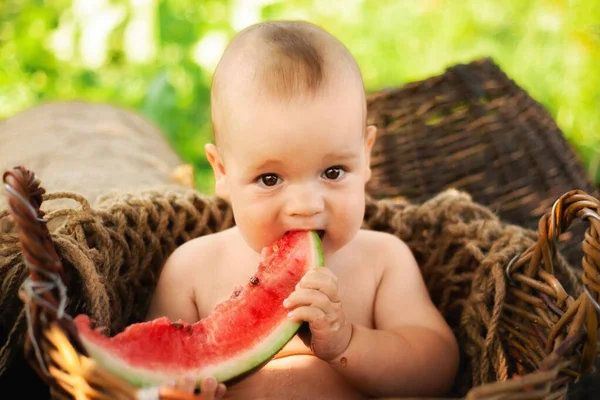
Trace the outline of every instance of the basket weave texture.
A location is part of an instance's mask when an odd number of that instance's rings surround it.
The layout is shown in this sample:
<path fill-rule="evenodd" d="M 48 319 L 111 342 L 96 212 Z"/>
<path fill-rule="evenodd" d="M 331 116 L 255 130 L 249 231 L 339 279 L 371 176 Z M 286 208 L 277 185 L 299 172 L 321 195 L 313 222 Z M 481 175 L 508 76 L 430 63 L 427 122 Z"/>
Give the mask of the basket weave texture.
<path fill-rule="evenodd" d="M 557 198 L 572 189 L 579 189 L 594 195 L 598 194 L 573 150 L 548 112 L 524 90 L 512 80 L 488 57 L 470 63 L 451 66 L 443 74 L 395 88 L 374 93 L 368 97 L 368 123 L 378 126 L 378 138 L 374 147 L 372 160 L 373 176 L 366 189 L 375 198 L 402 196 L 412 201 L 421 202 L 448 188 L 455 188 L 469 193 L 475 201 L 491 208 L 504 220 L 535 230 L 541 216 L 550 210 Z M 568 260 L 575 265 L 580 264 L 582 253 L 578 246 L 582 239 L 583 228 L 574 227 L 566 239 L 566 245 L 561 247 Z"/>
<path fill-rule="evenodd" d="M 567 392 L 567 383 L 589 371 L 597 354 L 599 271 L 600 201 L 580 191 L 566 193 L 558 199 L 557 206 L 540 220 L 538 232 L 502 222 L 490 209 L 473 201 L 466 193 L 447 189 L 420 204 L 402 198 L 367 201 L 364 228 L 390 232 L 404 240 L 417 257 L 432 298 L 452 327 L 459 341 L 463 363 L 452 394 L 468 400 L 560 399 Z M 5 266 L 13 281 L 24 283 L 20 295 L 26 306 L 21 310 L 0 309 L 2 321 L 13 321 L 8 350 L 24 347 L 27 359 L 52 388 L 54 398 L 108 399 L 112 398 L 133 399 L 138 395 L 137 389 L 98 367 L 86 354 L 68 317 L 84 312 L 115 333 L 143 318 L 163 262 L 177 246 L 192 238 L 221 230 L 234 225 L 231 209 L 224 201 L 192 191 L 170 192 L 154 191 L 110 196 L 92 208 L 84 198 L 73 193 L 46 194 L 33 173 L 23 168 L 16 168 L 3 175 L 8 189 L 10 213 L 0 214 L 0 218 L 13 218 L 19 232 L 0 236 L 0 252 L 10 260 Z M 555 250 L 553 238 L 567 229 L 576 218 L 589 222 L 584 249 L 583 276 L 576 275 Z M 41 202 L 68 198 L 78 201 L 79 207 L 52 211 L 45 215 L 39 210 Z M 184 399 L 192 396 L 165 387 L 158 390 L 161 399 Z M 45 228 L 46 221 L 65 215 L 69 217 L 60 229 L 51 233 Z"/>

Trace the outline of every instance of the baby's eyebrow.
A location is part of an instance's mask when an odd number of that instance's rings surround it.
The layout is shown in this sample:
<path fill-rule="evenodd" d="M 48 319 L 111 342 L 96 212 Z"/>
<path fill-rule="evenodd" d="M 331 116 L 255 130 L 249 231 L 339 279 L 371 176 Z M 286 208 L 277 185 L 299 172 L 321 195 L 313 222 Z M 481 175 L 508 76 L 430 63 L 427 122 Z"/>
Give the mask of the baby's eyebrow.
<path fill-rule="evenodd" d="M 335 152 L 327 153 L 324 157 L 328 159 L 343 160 L 348 160 L 356 158 L 357 156 L 356 152 L 352 152 L 348 151 L 349 152 Z"/>
<path fill-rule="evenodd" d="M 256 164 L 252 169 L 259 170 L 265 169 L 269 167 L 274 167 L 282 165 L 283 163 L 282 161 L 274 159 L 268 159 Z"/>

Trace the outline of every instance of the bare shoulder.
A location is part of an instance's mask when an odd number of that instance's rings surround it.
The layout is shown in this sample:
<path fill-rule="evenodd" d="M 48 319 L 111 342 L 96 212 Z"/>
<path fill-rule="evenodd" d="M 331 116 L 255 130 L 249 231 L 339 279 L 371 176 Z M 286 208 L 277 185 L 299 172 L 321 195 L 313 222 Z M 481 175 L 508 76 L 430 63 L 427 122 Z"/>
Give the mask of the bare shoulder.
<path fill-rule="evenodd" d="M 375 324 L 380 329 L 394 329 L 404 326 L 419 326 L 426 327 L 452 340 L 453 336 L 448 326 L 432 301 L 419 266 L 409 246 L 399 238 L 391 234 L 371 231 L 361 231 L 365 245 L 379 260 L 381 272 L 375 303 Z M 398 310 L 404 310 L 399 314 Z"/>
<path fill-rule="evenodd" d="M 232 233 L 232 228 L 224 231 L 198 237 L 188 241 L 177 248 L 168 259 L 164 269 L 169 268 L 181 270 L 192 269 L 199 264 L 197 263 L 204 259 L 211 259 L 217 257 L 226 251 L 226 245 Z"/>
<path fill-rule="evenodd" d="M 410 254 L 410 250 L 404 241 L 403 241 L 398 237 L 392 234 L 386 232 L 362 229 L 356 234 L 356 239 L 358 246 L 365 246 L 372 250 L 376 250 L 388 252 L 395 252 L 399 251 L 404 252 L 408 251 Z"/>
<path fill-rule="evenodd" d="M 218 259 L 220 254 L 225 253 L 227 238 L 231 233 L 227 231 L 203 236 L 191 240 L 176 248 L 166 261 L 161 271 L 152 299 L 147 317 L 149 319 L 165 316 L 172 320 L 180 319 L 189 322 L 199 319 L 198 309 L 195 294 L 200 278 L 209 281 L 216 268 L 214 260 Z"/>
<path fill-rule="evenodd" d="M 414 306 L 416 304 L 431 307 L 429 295 L 418 264 L 409 246 L 397 236 L 384 232 L 369 230 L 361 230 L 355 239 L 354 246 L 356 250 L 366 255 L 369 264 L 375 266 L 378 275 L 376 302 L 382 303 L 393 304 L 402 304 Z"/>
<path fill-rule="evenodd" d="M 410 249 L 407 244 L 398 237 L 392 234 L 384 232 L 371 230 L 360 230 L 350 245 L 353 253 L 361 253 L 369 258 L 369 263 L 377 268 L 382 276 L 384 271 L 391 268 L 408 269 L 418 269 L 418 266 Z"/>
<path fill-rule="evenodd" d="M 392 234 L 384 232 L 369 230 L 361 230 L 357 236 L 357 244 L 360 249 L 370 255 L 371 259 L 376 262 L 380 270 L 381 276 L 381 281 L 385 286 L 400 289 L 410 289 L 410 293 L 420 292 L 420 297 L 427 295 L 426 290 L 419 266 L 409 246 L 402 240 L 398 237 Z"/>

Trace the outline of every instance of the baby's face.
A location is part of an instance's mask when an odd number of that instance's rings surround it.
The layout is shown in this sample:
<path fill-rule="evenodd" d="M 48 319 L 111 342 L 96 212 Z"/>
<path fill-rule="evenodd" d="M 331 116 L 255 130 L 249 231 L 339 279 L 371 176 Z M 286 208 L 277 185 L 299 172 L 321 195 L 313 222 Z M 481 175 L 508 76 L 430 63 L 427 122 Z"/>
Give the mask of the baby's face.
<path fill-rule="evenodd" d="M 233 112 L 226 120 L 226 137 L 220 151 L 224 165 L 223 187 L 232 205 L 236 223 L 242 235 L 252 248 L 259 252 L 290 230 L 317 230 L 322 232 L 325 254 L 331 254 L 349 242 L 359 229 L 363 221 L 365 201 L 365 184 L 370 176 L 370 152 L 375 134 L 374 127 L 367 129 L 364 124 L 363 97 L 356 89 L 344 87 L 317 95 L 315 99 L 294 99 L 288 102 L 276 102 L 272 100 L 235 101 L 231 103 Z"/>

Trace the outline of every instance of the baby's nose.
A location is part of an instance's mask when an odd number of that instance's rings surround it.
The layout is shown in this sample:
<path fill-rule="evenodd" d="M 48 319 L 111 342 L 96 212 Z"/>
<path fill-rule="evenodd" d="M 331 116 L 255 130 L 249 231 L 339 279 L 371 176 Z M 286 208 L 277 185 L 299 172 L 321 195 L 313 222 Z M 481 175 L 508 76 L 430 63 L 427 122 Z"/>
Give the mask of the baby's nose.
<path fill-rule="evenodd" d="M 290 194 L 287 200 L 286 210 L 288 215 L 295 216 L 311 216 L 323 212 L 325 207 L 323 195 L 319 189 L 312 185 L 304 185 L 290 191 Z"/>

